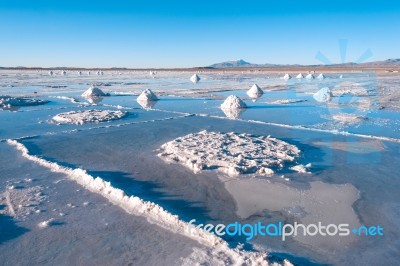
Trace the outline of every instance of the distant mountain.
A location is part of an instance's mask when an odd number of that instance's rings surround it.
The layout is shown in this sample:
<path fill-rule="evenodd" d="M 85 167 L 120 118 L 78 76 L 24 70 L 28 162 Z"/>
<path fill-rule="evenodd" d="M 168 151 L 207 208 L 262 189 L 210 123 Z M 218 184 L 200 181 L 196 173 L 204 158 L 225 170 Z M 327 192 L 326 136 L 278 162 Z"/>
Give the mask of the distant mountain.
<path fill-rule="evenodd" d="M 241 59 L 238 60 L 228 61 L 214 64 L 208 67 L 217 68 L 233 68 L 250 67 L 255 67 L 259 66 L 257 64 L 253 64 L 245 61 Z"/>
<path fill-rule="evenodd" d="M 323 66 L 322 64 L 316 65 L 305 65 L 295 64 L 291 65 L 283 64 L 254 64 L 240 59 L 238 60 L 228 61 L 214 64 L 207 67 L 214 68 L 240 68 L 261 67 L 259 68 L 266 67 L 291 67 L 312 66 L 314 67 L 319 66 Z M 360 65 L 360 66 L 389 67 L 400 67 L 400 59 L 388 59 L 383 61 L 377 61 L 361 63 L 359 64 L 351 62 L 339 64 L 333 64 L 328 66 L 339 67 L 348 67 Z"/>
<path fill-rule="evenodd" d="M 363 63 L 360 65 L 382 66 L 389 66 L 387 67 L 394 66 L 400 66 L 400 59 L 386 59 L 388 60 L 380 61 L 376 61 Z"/>

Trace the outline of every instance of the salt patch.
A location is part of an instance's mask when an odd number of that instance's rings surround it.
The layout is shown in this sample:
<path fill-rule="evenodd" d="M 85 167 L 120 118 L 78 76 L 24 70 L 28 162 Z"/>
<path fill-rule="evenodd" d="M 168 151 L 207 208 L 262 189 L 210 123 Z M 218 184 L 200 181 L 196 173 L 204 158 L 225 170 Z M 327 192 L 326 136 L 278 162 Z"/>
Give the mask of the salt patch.
<path fill-rule="evenodd" d="M 4 96 L 0 96 L 0 109 L 11 109 L 14 107 L 33 106 L 42 105 L 48 103 L 49 101 L 37 99 L 26 97 L 18 97 Z"/>
<path fill-rule="evenodd" d="M 347 113 L 341 113 L 330 116 L 333 117 L 331 118 L 339 122 L 347 124 L 356 124 L 361 122 L 366 119 L 365 117 Z"/>
<path fill-rule="evenodd" d="M 281 100 L 276 100 L 269 103 L 276 104 L 286 104 L 297 103 L 304 102 L 307 100 L 301 99 L 279 99 Z"/>
<path fill-rule="evenodd" d="M 104 110 L 87 110 L 83 111 L 72 111 L 58 114 L 52 118 L 53 121 L 60 124 L 76 124 L 95 123 L 114 120 L 122 118 L 127 115 L 127 112 L 120 111 Z"/>
<path fill-rule="evenodd" d="M 202 131 L 197 133 L 189 134 L 166 143 L 158 150 L 159 156 L 171 162 L 178 162 L 190 168 L 195 172 L 200 172 L 201 170 L 216 169 L 225 173 L 231 176 L 236 176 L 240 174 L 252 174 L 269 175 L 274 174 L 274 169 L 280 169 L 284 167 L 285 163 L 294 161 L 300 155 L 300 150 L 295 146 L 288 143 L 271 137 L 261 136 L 255 136 L 250 134 L 240 133 L 225 133 Z"/>

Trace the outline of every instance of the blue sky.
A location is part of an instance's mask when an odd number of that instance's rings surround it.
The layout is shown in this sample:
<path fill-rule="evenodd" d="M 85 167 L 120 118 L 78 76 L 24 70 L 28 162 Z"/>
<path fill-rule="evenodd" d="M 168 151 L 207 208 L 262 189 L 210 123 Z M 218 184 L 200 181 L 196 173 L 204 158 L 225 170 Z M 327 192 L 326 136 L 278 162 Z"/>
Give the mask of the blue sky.
<path fill-rule="evenodd" d="M 392 58 L 400 58 L 400 3 L 396 1 L 314 1 L 237 1 L 233 0 L 195 1 L 128 1 L 116 0 L 110 1 L 94 0 L 80 1 L 71 0 L 43 1 L 4 0 L 0 2 L 0 66 L 44 66 L 119 67 L 182 67 L 205 66 L 218 62 L 241 58 L 253 63 L 308 64 L 320 63 L 315 56 L 320 51 L 333 63 L 341 62 L 339 40 L 347 40 L 347 48 L 346 61 L 356 61 L 368 48 L 372 53 L 368 61 Z"/>

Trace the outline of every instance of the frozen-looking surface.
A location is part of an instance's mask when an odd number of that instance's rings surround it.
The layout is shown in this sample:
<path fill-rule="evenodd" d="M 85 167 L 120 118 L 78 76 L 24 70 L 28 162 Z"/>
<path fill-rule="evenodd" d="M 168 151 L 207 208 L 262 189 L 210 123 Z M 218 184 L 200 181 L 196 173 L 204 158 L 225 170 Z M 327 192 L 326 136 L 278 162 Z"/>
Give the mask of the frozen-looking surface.
<path fill-rule="evenodd" d="M 58 114 L 51 119 L 60 124 L 79 124 L 92 123 L 96 123 L 115 120 L 120 119 L 127 115 L 127 112 L 122 111 L 104 110 L 88 110 L 84 111 L 72 111 Z"/>
<path fill-rule="evenodd" d="M 198 70 L 202 81 L 194 85 L 189 79 L 193 71 L 158 71 L 112 70 L 86 75 L 87 70 L 81 72 L 53 70 L 53 75 L 48 74 L 49 70 L 0 70 L 0 87 L 3 98 L 36 100 L 38 104 L 16 103 L 0 110 L 0 252 L 0 261 L 6 265 L 46 264 L 59 265 L 102 265 L 161 265 L 215 265 L 248 264 L 259 259 L 266 263 L 290 261 L 297 265 L 397 265 L 400 258 L 400 236 L 397 229 L 400 222 L 398 189 L 400 185 L 398 176 L 400 132 L 400 77 L 398 73 L 379 71 L 348 72 L 336 70 L 311 68 L 276 71 L 261 70 Z M 167 142 L 204 131 L 225 135 L 235 131 L 234 137 L 245 134 L 244 151 L 248 144 L 259 148 L 253 137 L 270 135 L 302 151 L 291 161 L 283 161 L 283 168 L 271 167 L 275 173 L 270 175 L 255 172 L 231 176 L 214 168 L 194 173 L 192 168 L 183 166 L 186 162 L 168 163 L 154 151 Z M 229 249 L 212 245 L 199 236 L 191 237 L 180 231 L 194 217 L 198 223 L 227 224 L 236 221 L 248 224 L 285 222 L 318 223 L 349 223 L 353 227 L 379 225 L 384 228 L 384 236 L 310 237 L 293 237 L 284 242 L 275 237 L 256 237 L 249 242 L 243 237 L 222 237 L 216 243 L 228 243 Z M 90 111 L 125 111 L 129 114 L 120 119 L 99 123 L 57 125 L 47 122 L 60 113 Z M 81 98 L 82 93 L 91 85 L 110 93 L 110 97 Z M 238 97 L 247 108 L 219 108 L 229 94 Z M 160 100 L 143 103 L 136 101 L 138 94 L 152 87 Z M 327 75 L 325 79 L 281 79 L 285 72 L 294 77 L 300 73 L 314 73 Z M 211 147 L 203 150 L 205 155 L 217 150 L 222 153 L 221 157 L 240 165 L 238 160 L 223 147 Z M 330 102 L 321 104 L 312 95 L 325 87 L 331 88 Z M 246 90 L 256 83 L 265 93 L 257 98 L 249 97 Z M 26 147 L 28 155 L 11 143 L 6 139 L 11 139 Z M 140 212 L 126 201 L 126 197 L 144 208 Z M 196 143 L 190 150 L 202 145 Z M 208 157 L 198 154 L 201 160 Z M 252 158 L 244 158 L 248 164 Z"/>
<path fill-rule="evenodd" d="M 256 173 L 263 175 L 269 175 L 274 173 L 274 169 L 280 169 L 284 167 L 285 163 L 294 161 L 300 154 L 300 150 L 295 146 L 274 138 L 267 136 L 254 136 L 250 134 L 225 133 L 203 131 L 196 133 L 187 135 L 168 142 L 162 145 L 159 151 L 159 156 L 173 162 L 178 162 L 190 168 L 195 172 L 208 169 L 217 169 L 231 176 L 236 176 L 242 174 Z"/>

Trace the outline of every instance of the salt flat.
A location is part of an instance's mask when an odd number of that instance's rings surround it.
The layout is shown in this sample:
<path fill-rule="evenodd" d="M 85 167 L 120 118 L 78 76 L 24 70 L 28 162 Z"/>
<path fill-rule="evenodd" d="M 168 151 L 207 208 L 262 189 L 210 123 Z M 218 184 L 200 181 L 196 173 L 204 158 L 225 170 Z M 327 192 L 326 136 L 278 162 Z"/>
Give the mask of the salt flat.
<path fill-rule="evenodd" d="M 292 71 L 276 72 L 198 71 L 199 80 L 191 82 L 192 72 L 159 71 L 150 76 L 148 71 L 106 71 L 100 76 L 83 76 L 71 71 L 51 76 L 45 71 L 19 71 L 1 70 L 0 93 L 10 99 L 22 99 L 29 104 L 16 104 L 9 100 L 0 113 L 0 168 L 1 218 L 9 233 L 0 238 L 1 258 L 10 264 L 23 263 L 28 256 L 38 263 L 41 257 L 50 265 L 67 260 L 82 263 L 88 262 L 86 254 L 95 254 L 99 262 L 112 259 L 106 254 L 124 254 L 111 262 L 115 264 L 136 263 L 159 263 L 158 253 L 169 254 L 164 263 L 171 265 L 199 263 L 214 259 L 214 264 L 227 264 L 231 261 L 242 262 L 282 262 L 286 258 L 295 263 L 306 262 L 329 263 L 340 265 L 370 263 L 391 265 L 398 261 L 395 251 L 400 245 L 396 224 L 399 220 L 397 188 L 400 184 L 395 171 L 398 160 L 399 142 L 398 87 L 400 76 L 393 73 L 347 73 L 325 72 L 323 79 L 280 79 L 287 73 L 294 77 L 299 74 Z M 211 238 L 219 245 L 210 245 L 210 239 L 193 237 L 180 233 L 176 224 L 183 225 L 192 219 L 209 223 L 295 221 L 306 223 L 321 222 L 346 222 L 355 227 L 361 224 L 384 226 L 385 238 L 327 238 L 297 237 L 283 243 L 279 239 L 258 237 L 248 242 L 249 247 L 235 249 L 238 243 L 246 243 L 244 238 Z M 62 169 L 82 169 L 89 175 L 111 183 L 100 190 L 120 191 L 111 198 L 87 186 L 68 178 L 69 172 L 58 172 L 47 166 L 55 164 Z M 221 110 L 221 105 L 230 94 L 240 98 L 248 108 Z M 127 211 L 122 194 L 154 211 Z M 332 90 L 332 100 L 326 103 L 316 101 L 312 95 L 325 86 Z M 136 99 L 145 89 L 152 89 L 158 100 L 148 105 Z M 47 123 L 66 114 L 77 115 L 72 124 Z M 97 86 L 106 96 L 87 97 L 81 95 L 92 86 Z M 251 98 L 246 92 L 256 83 L 264 93 Z M 306 174 L 293 171 L 292 166 L 309 164 Z M 159 157 L 160 150 L 176 161 L 172 164 Z M 233 162 L 241 169 L 230 175 L 230 167 Z M 56 251 L 63 247 L 70 247 L 68 253 L 61 254 Z M 32 157 L 22 157 L 23 146 Z M 186 166 L 188 161 L 197 166 L 198 171 Z M 259 170 L 263 167 L 273 169 L 266 174 Z M 16 258 L 10 250 L 17 250 L 21 256 Z M 42 244 L 33 246 L 34 239 L 39 239 Z M 106 119 L 99 119 L 95 114 L 105 115 Z M 164 220 L 169 214 L 176 218 Z M 88 114 L 87 119 L 80 114 Z"/>

